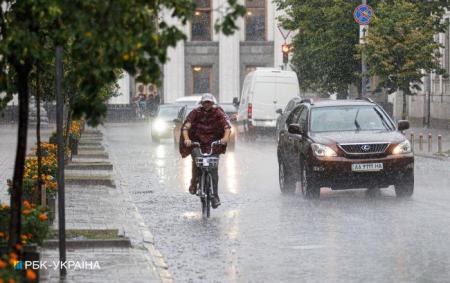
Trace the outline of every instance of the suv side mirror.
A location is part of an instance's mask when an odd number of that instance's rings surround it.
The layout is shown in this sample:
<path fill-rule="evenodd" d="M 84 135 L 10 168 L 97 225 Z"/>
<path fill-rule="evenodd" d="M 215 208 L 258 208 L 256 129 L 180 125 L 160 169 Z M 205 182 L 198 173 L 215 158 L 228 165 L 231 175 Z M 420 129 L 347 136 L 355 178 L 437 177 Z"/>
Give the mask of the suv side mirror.
<path fill-rule="evenodd" d="M 299 124 L 290 124 L 288 127 L 288 132 L 292 134 L 301 135 L 303 134 L 303 132 Z"/>
<path fill-rule="evenodd" d="M 238 97 L 234 97 L 232 103 L 234 104 L 232 105 L 238 106 L 239 104 L 239 102 Z"/>
<path fill-rule="evenodd" d="M 278 109 L 277 108 L 276 113 L 281 115 L 282 113 L 282 109 Z"/>
<path fill-rule="evenodd" d="M 397 126 L 399 131 L 401 131 L 406 130 L 410 128 L 410 124 L 408 120 L 399 120 L 398 122 L 398 126 Z"/>

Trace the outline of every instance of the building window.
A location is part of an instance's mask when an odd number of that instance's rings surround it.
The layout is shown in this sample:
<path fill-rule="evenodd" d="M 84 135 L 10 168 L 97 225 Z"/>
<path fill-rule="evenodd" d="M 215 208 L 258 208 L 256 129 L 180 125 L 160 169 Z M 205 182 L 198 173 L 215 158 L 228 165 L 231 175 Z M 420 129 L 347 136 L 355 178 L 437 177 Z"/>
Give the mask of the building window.
<path fill-rule="evenodd" d="M 246 8 L 245 25 L 245 29 L 246 41 L 265 41 L 266 39 L 265 33 L 266 29 L 266 0 L 246 0 L 245 3 Z"/>
<path fill-rule="evenodd" d="M 211 41 L 211 0 L 195 0 L 196 8 L 192 21 L 191 26 L 191 41 Z"/>
<path fill-rule="evenodd" d="M 193 66 L 192 69 L 192 90 L 193 88 L 192 94 L 209 93 L 211 93 L 211 67 L 209 66 Z"/>

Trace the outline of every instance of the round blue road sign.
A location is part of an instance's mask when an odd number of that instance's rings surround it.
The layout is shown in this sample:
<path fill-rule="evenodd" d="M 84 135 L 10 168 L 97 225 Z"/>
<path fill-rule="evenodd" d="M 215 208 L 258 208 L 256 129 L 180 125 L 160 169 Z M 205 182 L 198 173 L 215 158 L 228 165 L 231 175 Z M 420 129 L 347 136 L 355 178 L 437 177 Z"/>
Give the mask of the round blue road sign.
<path fill-rule="evenodd" d="M 369 5 L 361 4 L 363 5 L 359 5 L 354 11 L 353 15 L 356 22 L 361 25 L 368 25 L 370 22 L 374 13 L 372 7 L 369 6 Z"/>

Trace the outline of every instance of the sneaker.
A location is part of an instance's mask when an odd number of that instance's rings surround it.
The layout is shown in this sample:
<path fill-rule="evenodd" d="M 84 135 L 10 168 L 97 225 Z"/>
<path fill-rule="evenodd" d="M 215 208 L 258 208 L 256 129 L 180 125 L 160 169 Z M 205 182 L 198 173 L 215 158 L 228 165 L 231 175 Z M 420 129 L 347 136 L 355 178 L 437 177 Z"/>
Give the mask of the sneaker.
<path fill-rule="evenodd" d="M 211 201 L 211 205 L 213 209 L 216 209 L 219 205 L 220 207 L 221 203 L 220 200 L 218 196 L 214 196 Z"/>
<path fill-rule="evenodd" d="M 197 192 L 197 186 L 195 185 L 191 185 L 190 184 L 189 191 L 192 195 L 195 195 Z"/>

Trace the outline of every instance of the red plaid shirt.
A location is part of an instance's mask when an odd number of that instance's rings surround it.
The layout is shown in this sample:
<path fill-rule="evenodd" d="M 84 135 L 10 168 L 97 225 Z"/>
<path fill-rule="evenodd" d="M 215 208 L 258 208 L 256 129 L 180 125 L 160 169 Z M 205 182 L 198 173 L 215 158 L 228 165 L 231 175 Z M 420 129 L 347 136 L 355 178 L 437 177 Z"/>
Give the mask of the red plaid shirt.
<path fill-rule="evenodd" d="M 191 125 L 189 132 L 189 138 L 194 142 L 199 142 L 201 145 L 202 152 L 209 152 L 211 143 L 220 139 L 223 138 L 225 129 L 231 128 L 227 116 L 221 107 L 216 107 L 212 108 L 211 111 L 206 111 L 200 106 L 189 113 L 184 122 L 182 128 L 189 122 Z M 184 138 L 181 130 L 180 145 L 180 152 L 183 158 L 191 154 L 192 147 L 187 148 L 184 144 Z M 214 146 L 213 153 L 216 154 L 221 154 L 226 152 L 226 145 Z"/>

